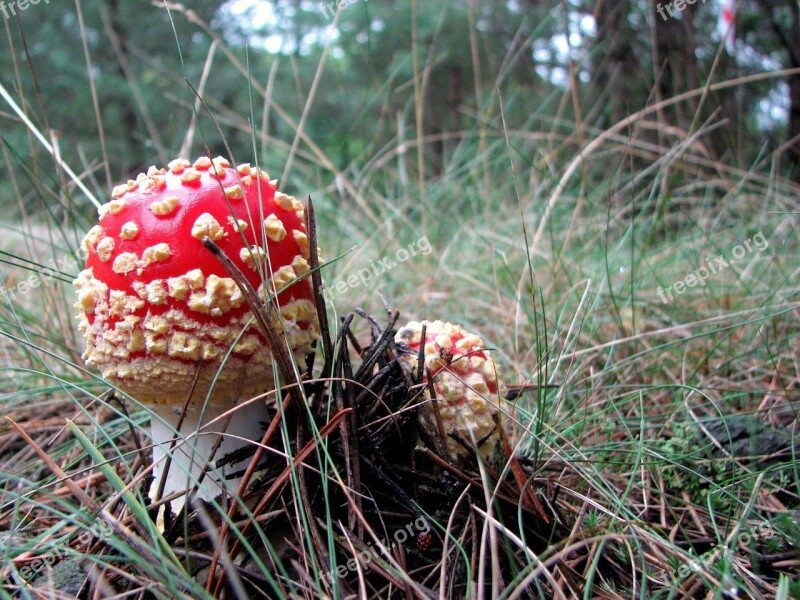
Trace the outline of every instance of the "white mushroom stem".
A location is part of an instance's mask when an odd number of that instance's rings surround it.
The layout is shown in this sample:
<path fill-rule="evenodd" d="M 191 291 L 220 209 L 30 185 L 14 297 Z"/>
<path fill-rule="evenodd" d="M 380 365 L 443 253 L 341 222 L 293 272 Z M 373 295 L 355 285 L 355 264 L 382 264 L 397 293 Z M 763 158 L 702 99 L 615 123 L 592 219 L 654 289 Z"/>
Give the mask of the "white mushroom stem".
<path fill-rule="evenodd" d="M 263 432 L 263 423 L 269 419 L 266 402 L 261 400 L 239 405 L 229 414 L 225 414 L 232 409 L 231 405 L 210 403 L 204 407 L 193 402 L 188 408 L 181 424 L 180 433 L 176 438 L 175 434 L 181 418 L 182 405 L 170 404 L 157 405 L 152 408 L 156 414 L 151 421 L 151 434 L 153 442 L 154 480 L 149 494 L 154 500 L 167 464 L 167 457 L 172 441 L 176 439 L 162 497 L 166 497 L 176 492 L 184 492 L 193 489 L 211 459 L 211 466 L 227 454 L 253 444 L 253 440 L 261 439 Z M 233 495 L 237 492 L 241 478 L 225 479 L 228 475 L 246 469 L 249 458 L 237 463 L 230 463 L 207 472 L 195 496 L 209 502 L 226 490 Z M 185 504 L 185 495 L 170 502 L 172 510 L 177 513 Z M 212 453 L 222 434 L 222 441 L 211 458 Z"/>

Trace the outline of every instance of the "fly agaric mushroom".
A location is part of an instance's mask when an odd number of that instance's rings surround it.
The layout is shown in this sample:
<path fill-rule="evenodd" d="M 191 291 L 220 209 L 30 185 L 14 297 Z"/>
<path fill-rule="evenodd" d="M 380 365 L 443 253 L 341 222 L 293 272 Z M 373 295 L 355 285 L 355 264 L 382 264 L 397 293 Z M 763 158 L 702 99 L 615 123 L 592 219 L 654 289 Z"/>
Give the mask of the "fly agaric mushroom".
<path fill-rule="evenodd" d="M 462 326 L 439 321 L 410 322 L 396 333 L 395 340 L 401 347 L 399 362 L 410 376 L 417 372 L 423 324 L 426 328 L 424 344 L 424 382 L 428 382 L 429 371 L 446 440 L 446 449 L 449 456 L 456 464 L 461 464 L 471 453 L 464 443 L 477 447 L 477 451 L 482 459 L 497 463 L 500 434 L 495 418 L 506 424 L 511 420 L 502 418 L 512 412 L 510 405 L 502 399 L 495 365 L 479 336 L 467 332 Z M 428 401 L 425 407 L 435 425 L 435 406 Z M 453 438 L 448 432 L 453 432 L 461 441 Z"/>
<path fill-rule="evenodd" d="M 262 298 L 276 292 L 281 319 L 273 317 L 278 331 L 283 331 L 297 360 L 310 352 L 319 330 L 310 279 L 296 280 L 310 271 L 303 203 L 279 191 L 264 171 L 243 164 L 233 169 L 227 159 L 202 157 L 192 163 L 182 158 L 171 161 L 167 168 L 153 168 L 113 190 L 112 200 L 99 209 L 100 219 L 82 241 L 87 266 L 77 277 L 79 321 L 86 343 L 84 361 L 99 368 L 105 380 L 151 408 L 162 420 L 152 418 L 156 483 L 163 476 L 165 452 L 182 417 L 182 434 L 198 432 L 196 437 L 173 450 L 172 464 L 164 489 L 165 495 L 190 489 L 211 457 L 226 419 L 205 425 L 233 407 L 238 399 L 273 389 L 272 355 L 240 290 L 218 260 L 207 251 L 202 241 L 207 235 L 238 267 Z M 251 402 L 234 411 L 225 436 L 215 454 L 218 458 L 261 436 L 261 422 L 269 418 L 265 401 Z M 199 496 L 208 501 L 219 494 L 224 484 L 214 481 L 209 472 L 199 490 Z M 230 465 L 226 470 L 241 470 L 241 466 Z M 228 490 L 237 482 L 228 481 Z"/>

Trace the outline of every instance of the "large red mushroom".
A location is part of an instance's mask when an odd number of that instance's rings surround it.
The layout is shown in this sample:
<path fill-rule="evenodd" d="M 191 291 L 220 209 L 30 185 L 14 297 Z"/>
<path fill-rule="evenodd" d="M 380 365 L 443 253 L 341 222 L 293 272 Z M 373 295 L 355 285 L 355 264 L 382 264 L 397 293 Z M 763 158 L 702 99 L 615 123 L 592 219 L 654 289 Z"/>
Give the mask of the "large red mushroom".
<path fill-rule="evenodd" d="M 209 459 L 225 420 L 219 417 L 238 401 L 273 389 L 272 355 L 239 288 L 220 263 L 202 244 L 207 235 L 238 267 L 263 298 L 276 293 L 281 316 L 274 321 L 297 360 L 311 352 L 318 333 L 318 321 L 309 277 L 309 249 L 302 202 L 279 191 L 263 170 L 243 164 L 233 168 L 227 159 L 202 157 L 192 163 L 182 158 L 171 161 L 167 168 L 153 168 L 113 190 L 111 200 L 101 208 L 99 223 L 83 238 L 87 266 L 77 277 L 79 321 L 86 342 L 85 363 L 98 367 L 106 381 L 151 408 L 159 416 L 151 419 L 157 477 L 163 475 L 165 451 L 181 418 L 183 435 L 198 432 L 197 436 L 175 449 L 164 494 L 189 489 Z M 261 422 L 267 418 L 267 404 L 262 400 L 235 409 L 216 458 L 242 446 L 244 440 L 260 439 Z M 199 490 L 200 497 L 211 500 L 225 485 L 210 475 Z M 231 465 L 222 471 L 240 470 L 242 465 Z M 192 393 L 185 416 L 180 414 Z"/>

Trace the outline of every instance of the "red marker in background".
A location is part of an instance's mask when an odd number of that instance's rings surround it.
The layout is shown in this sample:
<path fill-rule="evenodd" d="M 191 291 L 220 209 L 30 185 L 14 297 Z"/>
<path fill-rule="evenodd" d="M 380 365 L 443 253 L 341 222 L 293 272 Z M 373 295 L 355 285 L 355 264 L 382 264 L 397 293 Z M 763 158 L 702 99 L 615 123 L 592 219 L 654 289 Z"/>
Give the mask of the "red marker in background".
<path fill-rule="evenodd" d="M 735 26 L 734 24 L 736 0 L 721 0 L 721 9 L 717 27 L 725 41 L 725 46 L 728 53 L 733 56 L 735 39 Z"/>

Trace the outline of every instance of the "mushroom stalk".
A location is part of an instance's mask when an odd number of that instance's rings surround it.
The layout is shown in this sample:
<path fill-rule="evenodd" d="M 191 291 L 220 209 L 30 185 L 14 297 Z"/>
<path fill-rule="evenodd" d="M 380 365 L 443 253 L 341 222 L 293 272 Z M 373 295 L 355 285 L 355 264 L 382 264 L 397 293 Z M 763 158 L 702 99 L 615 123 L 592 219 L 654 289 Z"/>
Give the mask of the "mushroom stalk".
<path fill-rule="evenodd" d="M 193 489 L 209 463 L 211 467 L 203 478 L 195 497 L 209 502 L 225 491 L 232 494 L 236 492 L 241 478 L 233 476 L 246 468 L 249 458 L 217 467 L 216 463 L 225 456 L 260 438 L 263 432 L 263 423 L 269 419 L 267 405 L 260 400 L 232 408 L 210 403 L 204 406 L 193 403 L 188 406 L 184 415 L 174 406 L 158 406 L 153 409 L 154 415 L 151 421 L 151 433 L 153 444 L 154 482 L 150 491 L 151 499 L 156 500 L 155 496 L 167 467 L 168 455 L 172 456 L 161 496 L 166 497 L 176 492 Z M 173 510 L 179 510 L 183 504 L 184 499 L 175 499 L 171 504 Z"/>

